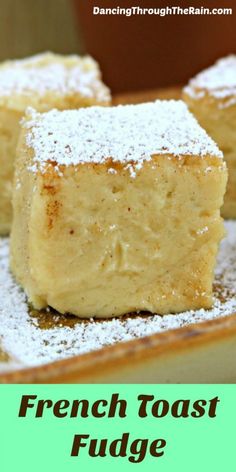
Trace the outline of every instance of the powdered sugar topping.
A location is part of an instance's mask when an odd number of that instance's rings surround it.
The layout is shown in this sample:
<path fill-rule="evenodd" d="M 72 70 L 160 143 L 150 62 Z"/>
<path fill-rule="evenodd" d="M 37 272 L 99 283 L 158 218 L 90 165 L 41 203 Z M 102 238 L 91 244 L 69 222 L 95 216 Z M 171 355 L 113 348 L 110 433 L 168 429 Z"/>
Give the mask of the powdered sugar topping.
<path fill-rule="evenodd" d="M 230 55 L 219 60 L 212 66 L 196 75 L 184 89 L 185 93 L 196 99 L 204 97 L 207 93 L 220 101 L 219 106 L 224 107 L 230 106 L 236 103 L 236 55 Z"/>
<path fill-rule="evenodd" d="M 133 315 L 123 318 L 101 321 L 92 319 L 87 322 L 72 318 L 65 322 L 65 317 L 51 312 L 36 316 L 30 315 L 25 295 L 11 276 L 8 266 L 9 262 L 8 258 L 9 250 L 7 239 L 0 239 L 0 361 L 1 359 L 1 348 L 10 358 L 9 362 L 2 364 L 3 368 L 9 368 L 37 365 L 96 350 L 106 346 L 163 331 L 224 316 L 233 314 L 236 310 L 236 222 L 226 222 L 227 237 L 221 244 L 215 278 L 214 305 L 212 309 L 192 311 L 178 314 L 161 316 L 155 315 Z M 40 319 L 45 316 L 47 317 L 47 330 Z"/>
<path fill-rule="evenodd" d="M 40 114 L 33 111 L 28 112 L 28 118 L 22 126 L 29 129 L 27 137 L 27 144 L 34 149 L 33 169 L 42 169 L 49 160 L 61 165 L 74 165 L 86 163 L 103 163 L 108 159 L 125 164 L 130 171 L 131 176 L 135 177 L 135 172 L 141 168 L 144 161 L 150 160 L 154 154 L 167 154 L 175 156 L 190 155 L 204 156 L 208 154 L 222 158 L 222 153 L 214 142 L 199 125 L 194 117 L 188 110 L 184 102 L 172 100 L 166 101 L 157 100 L 156 102 L 145 103 L 136 105 L 120 105 L 116 107 L 92 107 L 76 110 L 62 111 L 52 110 L 47 113 Z"/>
<path fill-rule="evenodd" d="M 30 104 L 30 99 L 35 96 L 44 97 L 49 91 L 63 97 L 66 95 L 77 93 L 86 98 L 95 98 L 100 101 L 109 101 L 110 97 L 109 90 L 101 83 L 100 71 L 96 62 L 89 56 L 82 57 L 73 55 L 69 56 L 62 56 L 49 53 L 44 53 L 25 59 L 6 62 L 0 69 L 0 98 L 9 97 L 19 95 L 26 99 L 28 96 L 28 104 Z"/>

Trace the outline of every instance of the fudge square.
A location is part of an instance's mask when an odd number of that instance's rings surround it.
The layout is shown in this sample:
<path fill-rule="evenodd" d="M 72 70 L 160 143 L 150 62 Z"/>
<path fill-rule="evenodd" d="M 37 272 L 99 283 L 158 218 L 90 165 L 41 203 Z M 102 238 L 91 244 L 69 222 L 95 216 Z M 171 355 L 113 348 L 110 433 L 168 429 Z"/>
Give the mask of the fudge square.
<path fill-rule="evenodd" d="M 39 111 L 44 112 L 53 108 L 68 109 L 94 105 L 107 105 L 110 101 L 110 94 L 108 88 L 102 83 L 100 71 L 96 62 L 90 56 L 80 57 L 75 55 L 63 56 L 50 53 L 45 53 L 25 59 L 4 62 L 0 66 L 0 234 L 7 234 L 10 229 L 12 217 L 12 209 L 11 204 L 13 175 L 15 152 L 20 128 L 19 122 L 27 106 L 32 106 Z"/>
<path fill-rule="evenodd" d="M 201 125 L 217 143 L 223 152 L 228 167 L 229 177 L 222 214 L 226 218 L 236 218 L 236 55 L 231 55 L 219 60 L 212 66 L 200 73 L 194 78 L 190 80 L 189 84 L 183 89 L 183 98 Z"/>
<path fill-rule="evenodd" d="M 211 307 L 213 274 L 218 245 L 224 233 L 220 211 L 226 186 L 227 170 L 218 147 L 198 124 L 183 102 L 171 100 L 143 104 L 112 107 L 94 107 L 71 111 L 52 111 L 42 114 L 30 110 L 24 122 L 18 149 L 13 201 L 14 217 L 11 239 L 11 269 L 16 278 L 25 290 L 31 303 L 38 309 L 50 306 L 62 313 L 68 312 L 81 317 L 111 317 L 141 310 L 162 314 Z"/>

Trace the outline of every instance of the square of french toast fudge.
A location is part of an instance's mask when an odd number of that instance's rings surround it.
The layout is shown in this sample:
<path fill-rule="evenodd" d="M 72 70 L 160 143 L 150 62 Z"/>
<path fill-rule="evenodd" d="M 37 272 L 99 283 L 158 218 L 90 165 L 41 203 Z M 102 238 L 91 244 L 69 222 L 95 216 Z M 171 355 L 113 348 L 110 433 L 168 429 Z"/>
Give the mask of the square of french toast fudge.
<path fill-rule="evenodd" d="M 75 55 L 65 56 L 49 53 L 44 53 L 26 59 L 7 61 L 0 64 L 0 234 L 7 234 L 11 228 L 12 212 L 11 202 L 12 194 L 12 185 L 15 153 L 20 127 L 19 122 L 25 111 L 26 107 L 31 106 L 41 112 L 47 111 L 53 108 L 62 109 L 68 109 L 94 105 L 108 105 L 110 101 L 110 93 L 107 87 L 102 83 L 100 70 L 97 63 L 90 56 L 80 57 Z"/>
<path fill-rule="evenodd" d="M 183 90 L 183 98 L 201 125 L 217 143 L 223 152 L 228 167 L 229 177 L 222 213 L 225 218 L 236 218 L 236 55 L 231 55 L 217 61 L 214 65 L 203 71 L 193 78 Z"/>
<path fill-rule="evenodd" d="M 18 149 L 13 199 L 14 215 L 11 239 L 11 269 L 17 280 L 25 290 L 31 303 L 38 309 L 50 306 L 62 313 L 71 313 L 80 317 L 113 317 L 140 310 L 162 314 L 212 306 L 212 284 L 218 244 L 224 233 L 220 211 L 226 186 L 227 170 L 218 147 L 198 124 L 183 102 L 171 100 L 143 104 L 112 107 L 94 107 L 71 111 L 52 111 L 42 114 L 31 111 L 24 122 Z"/>

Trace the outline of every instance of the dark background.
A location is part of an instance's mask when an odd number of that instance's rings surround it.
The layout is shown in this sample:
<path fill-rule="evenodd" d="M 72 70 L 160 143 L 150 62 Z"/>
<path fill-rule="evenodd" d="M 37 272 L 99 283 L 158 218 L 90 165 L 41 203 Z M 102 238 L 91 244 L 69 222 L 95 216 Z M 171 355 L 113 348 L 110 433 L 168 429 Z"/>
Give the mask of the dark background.
<path fill-rule="evenodd" d="M 183 1 L 141 0 L 38 0 L 0 0 L 0 60 L 25 56 L 46 50 L 65 53 L 90 53 L 100 62 L 105 80 L 114 92 L 148 89 L 174 85 L 184 83 L 198 71 L 214 62 L 217 58 L 230 53 L 236 53 L 236 0 Z M 104 8 L 118 6 L 122 7 L 139 6 L 143 7 L 186 6 L 202 6 L 212 8 L 233 8 L 233 16 L 168 16 L 164 17 L 154 16 L 94 16 L 92 12 L 94 5 Z"/>
<path fill-rule="evenodd" d="M 188 78 L 203 68 L 211 64 L 217 58 L 236 51 L 236 2 L 231 0 L 186 1 L 138 0 L 120 0 L 119 2 L 108 0 L 94 2 L 75 0 L 79 19 L 86 47 L 101 63 L 107 81 L 115 91 L 119 91 L 167 86 L 186 82 Z M 190 6 L 218 7 L 222 8 L 227 7 L 235 8 L 232 16 L 168 16 L 164 17 L 152 16 L 135 16 L 131 17 L 117 16 L 92 16 L 92 10 L 93 3 L 101 7 L 124 6 L 161 7 L 169 5 Z"/>

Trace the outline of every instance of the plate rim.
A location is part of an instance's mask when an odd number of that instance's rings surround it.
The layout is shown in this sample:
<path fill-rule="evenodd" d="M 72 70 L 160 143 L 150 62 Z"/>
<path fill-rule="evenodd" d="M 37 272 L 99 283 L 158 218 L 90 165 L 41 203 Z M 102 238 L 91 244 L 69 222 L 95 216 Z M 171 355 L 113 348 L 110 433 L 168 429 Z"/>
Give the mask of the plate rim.
<path fill-rule="evenodd" d="M 12 370 L 0 372 L 0 384 L 19 383 L 29 384 L 46 383 L 64 383 L 58 381 L 58 378 L 65 376 L 65 380 L 70 378 L 71 375 L 76 375 L 78 379 L 76 383 L 92 383 L 86 382 L 86 378 L 95 378 L 106 369 L 106 372 L 111 372 L 112 369 L 137 364 L 140 360 L 144 362 L 147 360 L 156 360 L 164 355 L 169 357 L 181 352 L 198 348 L 210 343 L 216 343 L 232 337 L 236 337 L 236 311 L 232 314 L 196 323 L 182 327 L 152 334 L 127 341 L 121 342 L 82 354 L 34 366 L 20 368 Z"/>

